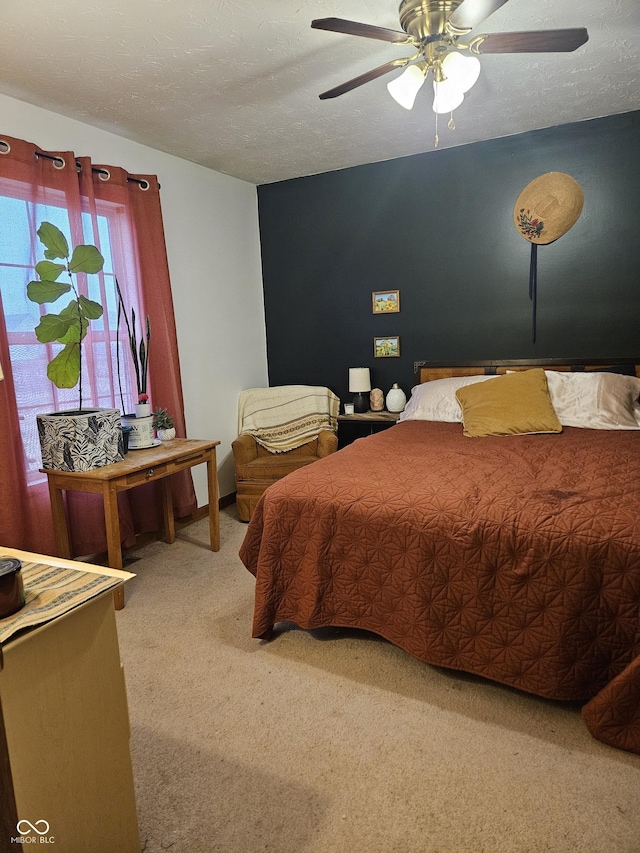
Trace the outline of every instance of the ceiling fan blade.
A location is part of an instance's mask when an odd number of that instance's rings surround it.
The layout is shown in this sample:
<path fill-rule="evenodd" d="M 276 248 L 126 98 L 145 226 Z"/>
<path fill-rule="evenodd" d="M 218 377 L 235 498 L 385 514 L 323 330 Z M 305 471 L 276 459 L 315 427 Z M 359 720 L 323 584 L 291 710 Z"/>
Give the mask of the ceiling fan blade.
<path fill-rule="evenodd" d="M 585 28 L 570 29 L 519 32 L 507 33 L 496 33 L 478 37 L 478 41 L 473 40 L 474 50 L 482 54 L 552 52 L 572 52 L 588 41 L 588 34 Z"/>
<path fill-rule="evenodd" d="M 388 42 L 402 44 L 415 44 L 414 38 L 406 33 L 338 18 L 331 17 L 311 21 L 311 27 L 313 28 L 385 41 Z"/>
<path fill-rule="evenodd" d="M 509 0 L 463 0 L 460 6 L 454 11 L 449 20 L 449 22 L 453 28 L 467 31 L 471 30 L 491 15 Z"/>
<path fill-rule="evenodd" d="M 408 63 L 409 59 L 404 58 L 402 59 L 396 59 L 386 63 L 357 77 L 321 94 L 319 98 L 323 100 L 336 97 L 354 89 L 383 75 L 403 65 Z"/>

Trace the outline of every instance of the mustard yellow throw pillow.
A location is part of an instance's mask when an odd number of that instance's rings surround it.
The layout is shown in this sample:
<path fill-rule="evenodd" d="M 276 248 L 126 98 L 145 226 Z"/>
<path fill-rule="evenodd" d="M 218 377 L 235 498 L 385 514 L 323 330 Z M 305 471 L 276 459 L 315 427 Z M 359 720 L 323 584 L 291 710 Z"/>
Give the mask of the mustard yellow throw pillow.
<path fill-rule="evenodd" d="M 562 427 L 551 402 L 544 370 L 535 368 L 498 377 L 490 381 L 462 387 L 455 393 L 462 410 L 464 435 L 472 437 L 503 435 L 546 433 L 558 433 L 562 431 Z"/>

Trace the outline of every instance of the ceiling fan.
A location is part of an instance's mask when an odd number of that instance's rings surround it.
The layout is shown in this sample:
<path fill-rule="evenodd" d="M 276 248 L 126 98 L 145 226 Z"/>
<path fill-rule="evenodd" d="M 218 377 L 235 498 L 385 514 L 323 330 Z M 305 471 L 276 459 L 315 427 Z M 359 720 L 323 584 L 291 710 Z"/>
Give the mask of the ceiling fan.
<path fill-rule="evenodd" d="M 453 111 L 462 101 L 465 93 L 476 82 L 481 65 L 474 55 L 508 53 L 572 52 L 589 40 L 587 30 L 583 28 L 496 33 L 476 36 L 465 43 L 464 38 L 483 21 L 509 0 L 402 0 L 399 9 L 401 31 L 374 26 L 334 17 L 312 20 L 312 28 L 375 39 L 414 48 L 412 56 L 393 59 L 376 68 L 320 94 L 320 99 L 334 98 L 399 68 L 405 68 L 403 75 L 387 85 L 390 93 L 404 108 L 411 109 L 417 92 L 432 71 L 435 96 L 433 108 L 436 114 Z"/>

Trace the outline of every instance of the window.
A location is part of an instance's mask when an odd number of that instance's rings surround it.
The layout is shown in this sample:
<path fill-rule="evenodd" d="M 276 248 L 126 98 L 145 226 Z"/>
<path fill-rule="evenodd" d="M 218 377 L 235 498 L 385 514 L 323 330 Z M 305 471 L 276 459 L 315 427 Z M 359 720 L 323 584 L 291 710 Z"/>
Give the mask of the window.
<path fill-rule="evenodd" d="M 0 180 L 0 292 L 5 318 L 25 459 L 25 468 L 29 485 L 45 480 L 39 470 L 41 462 L 35 414 L 44 412 L 78 408 L 78 388 L 59 389 L 45 377 L 47 364 L 60 348 L 60 344 L 44 345 L 37 340 L 34 330 L 41 314 L 59 311 L 65 302 L 40 306 L 27 299 L 27 283 L 35 278 L 35 264 L 44 257 L 44 248 L 36 236 L 37 229 L 42 221 L 52 222 L 64 233 L 71 247 L 83 243 L 97 245 L 105 260 L 101 274 L 78 277 L 78 284 L 82 292 L 103 306 L 103 316 L 92 322 L 83 344 L 83 408 L 106 407 L 132 413 L 137 392 L 124 320 L 119 329 L 114 269 L 119 270 L 119 282 L 129 315 L 133 306 L 137 317 L 144 317 L 141 296 L 137 290 L 136 253 L 128 218 L 120 204 L 96 200 L 96 219 L 84 212 L 74 234 L 62 192 L 45 188 L 36 203 L 27 199 L 19 180 Z M 97 224 L 97 233 L 92 229 L 94 220 Z"/>

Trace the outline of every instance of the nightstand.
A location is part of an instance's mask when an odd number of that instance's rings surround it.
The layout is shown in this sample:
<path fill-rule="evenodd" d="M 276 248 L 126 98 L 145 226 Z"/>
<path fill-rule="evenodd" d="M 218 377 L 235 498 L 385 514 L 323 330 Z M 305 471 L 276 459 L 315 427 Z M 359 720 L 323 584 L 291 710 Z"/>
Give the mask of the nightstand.
<path fill-rule="evenodd" d="M 387 411 L 369 411 L 361 414 L 345 415 L 338 415 L 338 443 L 339 449 L 351 443 L 357 439 L 384 430 L 397 423 L 400 414 Z"/>

